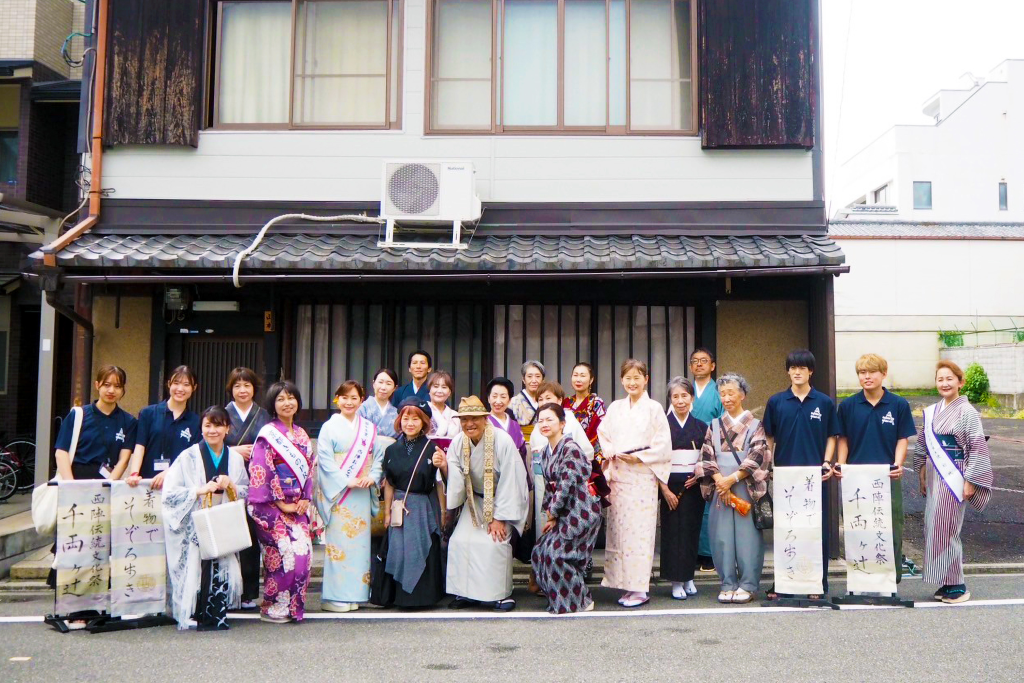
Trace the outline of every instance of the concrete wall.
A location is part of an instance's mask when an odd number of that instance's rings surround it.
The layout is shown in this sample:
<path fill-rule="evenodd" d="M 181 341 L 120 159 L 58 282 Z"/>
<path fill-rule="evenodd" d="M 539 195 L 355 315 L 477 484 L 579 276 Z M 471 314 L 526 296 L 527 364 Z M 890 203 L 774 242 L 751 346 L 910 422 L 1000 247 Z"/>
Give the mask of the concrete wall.
<path fill-rule="evenodd" d="M 125 395 L 120 404 L 123 409 L 135 414 L 148 403 L 152 316 L 152 300 L 145 297 L 125 297 L 120 300 L 120 324 L 115 328 L 116 308 L 116 298 L 111 296 L 94 296 L 93 301 L 93 321 L 95 329 L 93 352 L 93 377 L 100 366 L 111 364 L 118 365 L 126 371 L 128 381 Z M 93 401 L 97 397 L 93 388 Z"/>
<path fill-rule="evenodd" d="M 328 201 L 379 201 L 383 159 L 469 159 L 476 165 L 477 193 L 483 201 L 534 202 L 615 201 L 776 201 L 813 199 L 812 154 L 802 150 L 746 150 L 702 151 L 699 137 L 462 135 L 424 135 L 424 96 L 426 55 L 425 0 L 408 0 L 405 6 L 402 131 L 202 131 L 197 149 L 148 146 L 118 146 L 104 153 L 104 186 L 115 188 L 117 198 Z"/>
<path fill-rule="evenodd" d="M 855 359 L 867 351 L 877 353 L 888 359 L 890 371 L 889 382 L 893 388 L 925 388 L 933 385 L 935 364 L 939 359 L 940 344 L 937 334 L 940 330 L 988 331 L 1024 326 L 1024 269 L 1024 240 L 937 240 L 841 239 L 836 240 L 842 248 L 852 271 L 835 280 L 837 381 L 838 390 L 856 390 L 859 386 L 854 368 Z M 963 336 L 967 345 L 1011 341 L 1010 332 L 989 333 Z M 945 277 L 936 277 L 936 272 L 950 273 Z"/>
<path fill-rule="evenodd" d="M 942 349 L 940 354 L 943 359 L 951 360 L 965 370 L 972 363 L 976 362 L 984 368 L 990 380 L 990 393 L 995 394 L 1016 409 L 1024 408 L 1024 343 Z"/>
<path fill-rule="evenodd" d="M 806 348 L 808 344 L 808 310 L 804 301 L 719 301 L 717 308 L 717 376 L 730 372 L 736 372 L 744 376 L 753 388 L 743 405 L 760 417 L 768 397 L 789 386 L 789 380 L 784 368 L 786 355 L 795 348 Z"/>

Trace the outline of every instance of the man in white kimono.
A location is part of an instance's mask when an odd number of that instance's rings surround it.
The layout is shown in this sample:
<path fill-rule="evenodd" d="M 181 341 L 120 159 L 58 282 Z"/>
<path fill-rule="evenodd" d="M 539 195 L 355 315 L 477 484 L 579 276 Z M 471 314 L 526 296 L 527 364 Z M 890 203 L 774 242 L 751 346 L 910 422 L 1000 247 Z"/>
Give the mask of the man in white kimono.
<path fill-rule="evenodd" d="M 449 542 L 446 591 L 456 596 L 450 607 L 460 609 L 482 603 L 492 604 L 496 610 L 508 612 L 516 607 L 512 598 L 512 533 L 522 534 L 528 512 L 528 494 L 525 467 L 512 439 L 503 431 L 492 426 L 487 418 L 489 411 L 477 397 L 471 395 L 460 402 L 458 413 L 462 430 L 452 441 L 447 454 L 449 472 L 446 507 L 450 510 L 462 507 L 461 515 Z"/>

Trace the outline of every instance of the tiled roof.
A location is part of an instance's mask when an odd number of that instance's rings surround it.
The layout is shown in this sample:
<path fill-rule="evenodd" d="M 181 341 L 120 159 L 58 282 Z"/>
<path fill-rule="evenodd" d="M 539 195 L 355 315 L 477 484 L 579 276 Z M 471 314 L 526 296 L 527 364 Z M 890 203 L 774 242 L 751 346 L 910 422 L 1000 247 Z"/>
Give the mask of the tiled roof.
<path fill-rule="evenodd" d="M 840 220 L 829 223 L 829 236 L 835 238 L 892 238 L 915 239 L 1000 239 L 1017 240 L 1024 239 L 1024 223 L 969 222 L 927 222 L 860 220 Z"/>
<path fill-rule="evenodd" d="M 377 236 L 322 234 L 269 234 L 243 265 L 243 270 L 330 271 L 383 271 L 387 270 L 426 271 L 532 271 L 698 269 L 822 266 L 842 265 L 846 258 L 835 242 L 825 236 L 770 237 L 752 236 L 710 237 L 672 236 L 527 236 L 505 237 L 476 235 L 465 250 L 417 249 L 383 249 L 377 246 Z M 71 268 L 195 269 L 231 269 L 235 255 L 250 245 L 252 237 L 232 235 L 110 235 L 86 233 L 58 254 L 58 265 Z"/>

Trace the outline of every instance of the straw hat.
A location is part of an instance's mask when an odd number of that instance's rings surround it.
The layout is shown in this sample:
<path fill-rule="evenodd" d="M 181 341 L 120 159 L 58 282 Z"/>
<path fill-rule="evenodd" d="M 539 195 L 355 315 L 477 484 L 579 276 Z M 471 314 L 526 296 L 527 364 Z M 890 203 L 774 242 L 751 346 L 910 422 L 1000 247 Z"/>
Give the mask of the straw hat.
<path fill-rule="evenodd" d="M 456 415 L 459 417 L 485 417 L 489 414 L 489 410 L 481 401 L 477 396 L 469 396 L 461 399 L 459 405 Z"/>

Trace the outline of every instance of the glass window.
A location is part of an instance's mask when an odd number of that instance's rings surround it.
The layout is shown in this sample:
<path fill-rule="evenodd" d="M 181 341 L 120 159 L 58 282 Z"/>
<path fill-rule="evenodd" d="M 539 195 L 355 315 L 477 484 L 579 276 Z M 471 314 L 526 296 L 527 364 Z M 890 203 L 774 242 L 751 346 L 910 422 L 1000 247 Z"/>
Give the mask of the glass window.
<path fill-rule="evenodd" d="M 492 4 L 490 0 L 437 0 L 434 4 L 434 39 L 432 49 L 431 99 L 431 120 L 435 129 L 491 129 L 492 60 Z"/>
<path fill-rule="evenodd" d="M 888 183 L 873 192 L 873 204 L 878 205 L 887 205 L 889 201 L 888 198 Z"/>
<path fill-rule="evenodd" d="M 932 209 L 932 183 L 929 181 L 915 181 L 913 184 L 913 193 L 914 209 Z"/>
<path fill-rule="evenodd" d="M 0 185 L 0 192 L 5 191 L 6 185 L 17 183 L 17 168 L 19 139 L 17 131 L 0 131 Z"/>
<path fill-rule="evenodd" d="M 1008 210 L 1008 188 L 1006 182 L 999 182 L 999 210 L 1004 211 Z"/>
<path fill-rule="evenodd" d="M 631 131 L 695 133 L 693 52 L 695 4 L 681 0 L 494 0 L 433 0 L 433 25 L 431 33 L 430 130 L 488 131 L 559 130 L 620 134 Z"/>
<path fill-rule="evenodd" d="M 221 2 L 215 98 L 215 124 L 231 126 L 312 126 L 366 128 L 386 128 L 398 123 L 400 21 L 399 0 L 296 0 L 276 2 Z"/>

